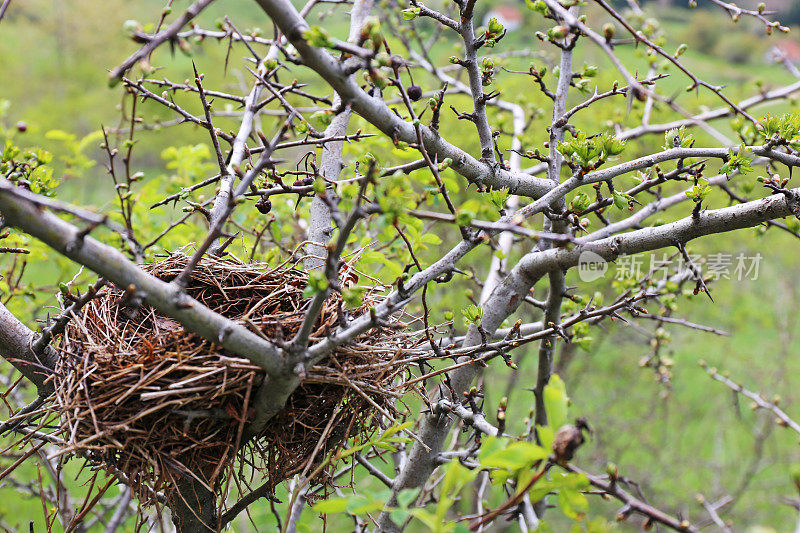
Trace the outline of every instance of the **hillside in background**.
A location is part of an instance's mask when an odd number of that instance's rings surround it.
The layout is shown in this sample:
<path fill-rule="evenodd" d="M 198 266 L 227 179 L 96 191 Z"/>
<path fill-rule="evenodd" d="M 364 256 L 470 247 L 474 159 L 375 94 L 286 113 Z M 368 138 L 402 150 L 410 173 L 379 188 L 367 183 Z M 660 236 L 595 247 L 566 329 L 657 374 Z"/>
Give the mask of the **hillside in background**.
<path fill-rule="evenodd" d="M 772 0 L 766 3 L 769 11 L 777 12 L 784 23 L 796 23 L 800 22 L 800 5 L 794 0 Z M 676 7 L 680 8 L 684 8 L 688 7 L 688 0 L 643 0 L 640 4 L 655 9 L 663 9 Z M 747 9 L 756 9 L 762 0 L 738 0 L 735 2 L 726 2 Z M 626 0 L 617 0 L 613 3 L 619 7 L 623 7 L 627 5 Z M 701 0 L 698 3 L 701 8 L 709 7 L 705 1 Z"/>
<path fill-rule="evenodd" d="M 798 511 L 778 502 L 798 495 L 789 472 L 800 460 L 797 438 L 775 425 L 772 417 L 735 402 L 727 388 L 712 380 L 697 362 L 702 359 L 767 397 L 780 396 L 783 409 L 800 417 L 800 392 L 782 377 L 800 373 L 797 333 L 800 293 L 795 281 L 800 278 L 795 242 L 782 235 L 766 250 L 759 244 L 760 232 L 747 231 L 724 237 L 711 246 L 701 241 L 692 245 L 697 253 L 763 254 L 762 268 L 756 280 L 721 280 L 712 287 L 715 304 L 702 295 L 689 297 L 677 313 L 684 320 L 713 327 L 718 333 L 690 331 L 678 325 L 667 326 L 659 357 L 668 361 L 668 380 L 648 363 L 653 352 L 633 327 L 614 325 L 586 351 L 570 346 L 556 356 L 560 372 L 566 377 L 575 406 L 595 427 L 595 438 L 581 451 L 583 461 L 595 471 L 604 471 L 608 460 L 617 463 L 621 474 L 639 482 L 643 494 L 679 512 L 697 516 L 703 511 L 695 496 L 701 492 L 709 502 L 729 494 L 738 495 L 725 515 L 738 525 L 737 531 L 780 532 L 794 529 Z M 0 25 L 0 113 L 0 123 L 10 126 L 24 120 L 28 130 L 16 139 L 29 145 L 40 144 L 55 153 L 66 176 L 61 199 L 106 210 L 113 194 L 96 139 L 79 147 L 74 143 L 102 127 L 120 128 L 120 90 L 108 88 L 107 71 L 138 47 L 123 31 L 125 20 L 157 21 L 163 1 L 29 0 L 15 3 Z M 720 11 L 684 10 L 685 0 L 651 0 L 642 6 L 660 21 L 671 48 L 687 42 L 686 63 L 702 76 L 740 97 L 791 82 L 795 78 L 780 65 L 762 66 L 772 45 L 800 37 L 795 27 L 789 37 L 777 36 L 772 41 L 747 22 L 734 25 Z M 159 62 L 189 78 L 193 61 L 228 92 L 245 92 L 242 58 L 232 56 L 227 73 L 219 71 L 227 52 L 225 42 L 192 43 L 192 56 L 160 50 Z M 168 181 L 175 176 L 164 149 L 209 143 L 206 133 L 189 127 L 167 128 L 140 133 L 133 163 L 147 175 Z M 215 19 L 226 13 L 243 29 L 272 35 L 272 26 L 261 10 L 253 9 L 248 0 L 215 3 L 201 19 L 203 27 L 213 27 Z M 674 71 L 661 87 L 672 87 L 688 107 L 717 105 L 715 99 L 681 92 L 688 82 Z M 55 286 L 75 272 L 39 264 L 30 268 L 31 281 Z M 496 404 L 504 394 L 510 370 L 493 375 L 486 403 Z M 538 42 L 526 27 L 510 35 L 504 46 L 536 49 Z M 0 516 L 10 522 L 17 511 L 11 488 L 0 488 Z M 787 22 L 800 22 L 800 2 L 774 0 L 766 3 L 784 12 Z M 526 80 L 500 76 L 498 84 L 508 91 L 527 91 Z M 596 48 L 577 60 L 610 69 L 607 59 Z M 532 399 L 521 394 L 510 398 L 509 411 L 527 412 Z M 534 350 L 521 363 L 521 371 L 535 376 Z M 646 72 L 647 63 L 640 51 L 625 49 L 625 53 Z M 464 295 L 454 295 L 434 303 L 458 308 Z M 603 128 L 606 122 L 591 116 L 582 127 Z M 451 54 L 453 42 L 444 42 L 436 50 L 444 57 Z M 609 84 L 618 76 L 608 71 L 597 82 Z M 346 26 L 331 21 L 330 32 L 342 34 Z M 41 317 L 46 301 L 36 301 L 33 310 Z M 789 109 L 764 106 L 757 115 Z M 76 135 L 75 141 L 52 133 L 53 129 Z M 530 57 L 508 65 L 527 69 Z M 526 24 L 534 25 L 535 16 L 525 12 Z M 660 110 L 662 120 L 672 116 L 670 110 Z M 635 525 L 621 525 L 622 531 L 636 531 Z M 233 529 L 247 530 L 244 520 Z M 486 11 L 493 3 L 478 3 Z M 449 125 L 457 136 L 457 121 Z M 637 117 L 620 117 L 635 124 Z M 742 6 L 759 3 L 740 0 Z M 544 136 L 541 126 L 533 135 Z"/>

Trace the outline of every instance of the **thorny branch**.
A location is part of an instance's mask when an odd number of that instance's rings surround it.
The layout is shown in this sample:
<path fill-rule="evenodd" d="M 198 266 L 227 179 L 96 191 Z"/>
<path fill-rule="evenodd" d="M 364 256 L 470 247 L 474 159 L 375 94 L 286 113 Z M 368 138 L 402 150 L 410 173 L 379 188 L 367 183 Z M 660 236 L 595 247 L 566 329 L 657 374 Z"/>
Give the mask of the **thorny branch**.
<path fill-rule="evenodd" d="M 538 372 L 527 436 L 536 437 L 531 427 L 548 423 L 543 391 L 551 376 L 557 346 L 573 340 L 576 327 L 624 319 L 621 313 L 722 335 L 723 331 L 662 313 L 649 316 L 643 306 L 664 296 L 656 291 L 625 292 L 605 308 L 589 304 L 572 316 L 562 310 L 568 300 L 578 301 L 565 279 L 587 251 L 607 262 L 634 254 L 676 247 L 690 266 L 696 286 L 709 294 L 701 268 L 693 263 L 684 245 L 700 237 L 766 224 L 800 237 L 794 225 L 776 220 L 800 214 L 800 192 L 777 173 L 779 168 L 800 166 L 795 135 L 760 135 L 766 125 L 750 113 L 755 106 L 786 99 L 800 90 L 800 82 L 735 101 L 723 87 L 706 82 L 604 0 L 593 1 L 631 35 L 625 42 L 641 45 L 689 78 L 692 90 L 704 87 L 725 104 L 719 108 L 689 113 L 659 91 L 664 74 L 655 66 L 640 80 L 614 50 L 624 42 L 597 32 L 571 3 L 544 0 L 546 18 L 560 25 L 554 37 L 540 38 L 558 51 L 558 75 L 553 90 L 540 70 L 495 69 L 489 49 L 504 42 L 506 28 L 477 31 L 474 0 L 460 0 L 440 11 L 413 0 L 401 17 L 384 9 L 372 18 L 372 0 L 356 0 L 350 7 L 350 29 L 346 42 L 331 38 L 305 21 L 316 5 L 340 3 L 311 0 L 299 13 L 288 0 L 256 0 L 275 26 L 273 38 L 243 33 L 226 16 L 219 32 L 188 25 L 212 2 L 198 0 L 164 29 L 166 11 L 153 35 L 137 30 L 132 37 L 144 45 L 109 74 L 139 100 L 172 112 L 172 124 L 190 123 L 207 130 L 218 170 L 153 204 L 151 208 L 186 203 L 187 213 L 141 248 L 133 237 L 133 204 L 118 193 L 125 227 L 100 214 L 23 190 L 8 172 L 0 183 L 0 208 L 5 226 L 17 228 L 102 276 L 88 292 L 76 296 L 38 335 L 0 306 L 0 354 L 38 388 L 39 397 L 0 426 L 0 432 L 13 431 L 45 443 L 49 436 L 33 423 L 48 393 L 56 355 L 50 344 L 108 282 L 129 291 L 135 306 L 143 301 L 198 334 L 255 363 L 266 372 L 240 436 L 246 443 L 261 431 L 301 383 L 308 368 L 415 303 L 420 292 L 430 351 L 414 359 L 420 375 L 406 379 L 409 388 L 438 384 L 431 392 L 420 388 L 426 403 L 410 443 L 397 447 L 394 478 L 375 465 L 384 456 L 358 452 L 352 457 L 393 493 L 380 514 L 372 518 L 378 532 L 403 530 L 390 515 L 404 489 L 420 489 L 419 505 L 434 496 L 438 466 L 455 458 L 471 468 L 480 446 L 464 445 L 450 432 L 456 420 L 485 435 L 510 437 L 503 421 L 498 428 L 488 421 L 477 401 L 490 385 L 485 378 L 472 388 L 481 369 L 498 356 L 513 368 L 512 352 L 538 341 Z M 183 291 L 204 254 L 224 255 L 239 235 L 250 240 L 252 258 L 264 243 L 323 279 L 326 287 L 312 295 L 294 338 L 269 340 L 203 306 Z M 646 101 L 640 122 L 631 127 L 613 126 L 617 142 L 679 129 L 701 127 L 722 145 L 698 146 L 677 136 L 670 146 L 617 160 L 604 154 L 584 163 L 564 154 L 563 141 L 578 138 L 580 118 L 621 95 Z M 387 296 L 355 319 L 341 307 L 338 325 L 312 344 L 309 337 L 330 294 L 343 295 L 344 259 L 361 236 L 379 250 L 398 243 L 410 259 Z M 128 74 L 138 62 L 149 76 L 149 60 L 159 46 L 189 38 L 216 39 L 246 49 L 250 77 L 240 94 L 209 88 L 198 70 L 186 83 Z M 171 283 L 163 283 L 90 234 L 102 226 L 119 234 L 137 259 L 196 212 L 203 215 L 210 228 L 182 273 Z M 478 316 L 462 335 L 453 330 L 436 342 L 428 298 L 432 287 L 476 270 L 464 258 L 476 248 L 493 254 L 481 290 Z M 424 221 L 423 232 L 457 230 L 459 237 L 437 253 L 419 254 L 402 219 L 381 196 L 383 180 L 422 171 L 430 187 L 401 213 Z M 594 92 L 569 108 L 568 99 L 581 74 L 573 69 L 573 54 L 586 41 L 602 49 L 627 82 Z M 622 502 L 621 517 L 634 513 L 678 531 L 698 531 L 690 522 L 672 517 L 620 487 L 623 478 L 594 476 L 567 462 L 562 468 L 585 476 L 598 493 Z M 486 89 L 500 75 L 528 75 L 528 83 L 552 105 L 544 152 L 534 147 L 529 135 L 538 126 L 513 96 Z M 192 494 L 173 510 L 187 520 L 225 525 L 262 497 L 275 499 L 266 483 L 217 516 L 212 502 L 193 514 L 190 503 L 214 500 L 209 490 L 184 479 L 182 494 Z M 414 150 L 416 160 L 380 169 L 375 161 L 355 163 L 355 178 L 340 177 L 351 162 L 344 156 L 344 144 L 365 140 L 378 132 L 396 148 Z M 540 478 L 523 487 L 504 484 L 506 491 L 522 490 L 488 513 L 480 496 L 475 530 L 507 514 L 534 530 L 547 505 L 533 505 L 526 493 Z M 468 197 L 451 184 L 449 168 L 484 195 L 501 192 L 496 220 L 463 212 L 459 202 Z M 780 423 L 800 433 L 800 426 L 776 405 L 707 367 L 709 375 L 778 417 Z M 764 167 L 767 196 L 739 194 L 731 183 L 749 165 Z M 437 36 L 453 30 L 464 53 L 445 67 L 436 66 L 431 49 Z M 127 491 L 113 505 L 101 503 L 102 491 L 69 521 L 77 524 L 95 504 L 114 511 L 110 526 L 123 524 L 131 497 Z M 752 126 L 738 147 L 710 122 L 739 114 Z M 750 10 L 719 0 L 711 0 L 735 20 L 744 14 L 779 32 L 787 30 L 762 9 Z M 283 529 L 295 529 L 306 502 L 316 492 L 300 477 Z M 722 191 L 732 205 L 714 210 L 691 196 L 701 184 Z M 429 44 L 394 21 L 419 16 L 438 27 Z M 449 119 L 471 121 L 469 141 L 480 152 L 477 158 L 453 140 L 463 138 L 442 125 Z M 255 228 L 231 215 L 236 207 L 255 197 L 263 218 Z M 304 65 L 325 82 L 325 88 L 282 78 L 295 65 Z M 647 226 L 645 220 L 695 199 L 692 213 L 680 212 L 668 224 Z M 395 241 L 380 244 L 374 221 L 390 217 Z M 381 17 L 397 34 L 409 57 L 391 53 L 397 42 L 379 32 Z M 684 118 L 653 124 L 650 119 L 662 103 Z M 298 240 L 289 243 L 272 233 L 283 215 Z M 537 318 L 505 325 L 526 301 Z M 198 100 L 203 113 L 194 113 L 176 95 L 179 90 Z M 368 123 L 368 132 L 347 133 L 354 113 Z M 189 200 L 190 194 L 218 183 L 213 199 Z M 273 208 L 272 201 L 296 200 L 294 216 Z M 358 189 L 345 215 L 341 193 L 350 185 Z M 274 117 L 280 127 L 270 142 L 261 126 Z M 128 139 L 143 128 L 132 107 Z M 293 165 L 272 158 L 277 150 L 298 156 Z M 214 110 L 216 99 L 241 107 L 236 112 Z M 545 300 L 534 294 L 545 275 L 550 280 Z M 566 195 L 586 191 L 588 201 L 580 204 Z M 229 132 L 218 126 L 233 116 L 238 126 Z M 525 171 L 520 167 L 523 157 L 541 163 Z M 0 252 L 25 254 L 29 250 L 9 245 Z M 715 170 L 746 157 L 744 167 Z M 511 117 L 511 129 L 493 121 L 495 117 Z M 63 520 L 69 518 L 63 499 L 56 499 Z M 588 216 L 598 219 L 602 227 L 589 231 Z M 107 134 L 105 146 L 113 174 L 113 156 Z M 721 523 L 714 507 L 704 506 L 714 521 Z M 457 111 L 467 96 L 472 112 Z M 380 408 L 381 424 L 395 420 Z M 126 187 L 132 186 L 128 149 Z M 324 133 L 311 118 L 323 115 Z M 444 117 L 445 99 L 456 115 Z M 72 224 L 49 211 L 76 218 Z M 639 172 L 636 186 L 625 180 Z M 315 147 L 322 148 L 318 166 Z"/>

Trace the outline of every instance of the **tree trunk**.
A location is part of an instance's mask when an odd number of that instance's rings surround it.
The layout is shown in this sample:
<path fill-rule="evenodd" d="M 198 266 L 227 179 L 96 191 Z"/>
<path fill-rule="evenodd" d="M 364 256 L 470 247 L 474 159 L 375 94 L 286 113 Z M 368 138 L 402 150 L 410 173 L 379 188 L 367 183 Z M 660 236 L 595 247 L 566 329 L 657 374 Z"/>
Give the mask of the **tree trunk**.
<path fill-rule="evenodd" d="M 204 533 L 217 532 L 216 499 L 213 493 L 193 478 L 183 478 L 178 482 L 171 496 L 169 505 L 172 512 L 172 521 L 179 533 Z"/>

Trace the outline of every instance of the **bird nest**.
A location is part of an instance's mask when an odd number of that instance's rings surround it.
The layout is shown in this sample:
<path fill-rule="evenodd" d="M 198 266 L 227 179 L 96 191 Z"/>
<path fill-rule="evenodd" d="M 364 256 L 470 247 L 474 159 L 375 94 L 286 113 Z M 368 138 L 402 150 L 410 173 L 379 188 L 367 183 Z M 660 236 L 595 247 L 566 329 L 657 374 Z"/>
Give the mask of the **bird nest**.
<path fill-rule="evenodd" d="M 421 352 L 419 336 L 408 332 L 398 318 L 363 334 L 306 370 L 284 407 L 255 438 L 243 443 L 243 435 L 254 414 L 253 400 L 264 375 L 255 365 L 192 333 L 147 305 L 133 306 L 122 289 L 110 287 L 87 304 L 81 314 L 69 323 L 59 344 L 60 356 L 55 375 L 56 397 L 54 409 L 59 414 L 67 452 L 76 453 L 125 476 L 143 503 L 154 503 L 156 495 L 187 474 L 218 493 L 233 476 L 263 474 L 272 487 L 296 473 L 317 471 L 320 482 L 326 482 L 328 469 L 317 467 L 328 453 L 353 438 L 364 439 L 393 421 L 412 353 Z M 310 301 L 303 294 L 308 279 L 304 273 L 291 267 L 272 268 L 209 256 L 196 267 L 186 289 L 189 296 L 261 336 L 274 340 L 289 339 L 298 331 Z M 349 314 L 337 293 L 327 300 L 311 336 L 311 344 L 322 339 Z M 164 282 L 174 279 L 188 263 L 187 255 L 177 252 L 145 268 Z M 365 291 L 361 308 L 349 312 L 350 318 L 364 312 L 380 298 L 380 290 L 373 288 Z M 348 269 L 349 282 L 358 277 Z M 232 468 L 238 457 L 240 467 Z"/>

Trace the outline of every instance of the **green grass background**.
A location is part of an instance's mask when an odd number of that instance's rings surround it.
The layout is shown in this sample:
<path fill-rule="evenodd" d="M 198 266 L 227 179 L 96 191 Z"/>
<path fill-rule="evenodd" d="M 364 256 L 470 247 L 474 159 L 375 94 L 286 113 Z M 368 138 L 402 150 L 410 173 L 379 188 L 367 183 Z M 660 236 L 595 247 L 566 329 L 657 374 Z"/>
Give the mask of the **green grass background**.
<path fill-rule="evenodd" d="M 609 460 L 617 464 L 622 475 L 637 481 L 649 501 L 699 522 L 707 519 L 694 497 L 701 492 L 710 502 L 736 491 L 746 478 L 749 485 L 725 516 L 735 522 L 737 531 L 792 531 L 798 514 L 780 499 L 798 495 L 787 472 L 800 458 L 797 435 L 774 425 L 770 415 L 752 411 L 744 398 L 735 401 L 730 391 L 707 376 L 698 359 L 730 372 L 734 379 L 768 397 L 779 395 L 786 411 L 799 416 L 797 318 L 799 305 L 797 240 L 775 230 L 762 237 L 750 230 L 692 243 L 692 253 L 761 253 L 764 257 L 759 278 L 754 281 L 720 281 L 712 286 L 713 304 L 703 295 L 683 299 L 677 315 L 730 332 L 729 338 L 667 326 L 672 335 L 667 354 L 675 361 L 669 386 L 657 382 L 651 369 L 639 368 L 639 360 L 649 352 L 640 335 L 627 326 L 607 324 L 607 333 L 593 332 L 596 342 L 590 352 L 578 351 L 563 375 L 573 400 L 572 413 L 586 415 L 595 430 L 595 437 L 581 449 L 577 462 L 590 471 L 602 472 Z M 11 102 L 7 123 L 25 120 L 29 130 L 17 142 L 44 146 L 58 155 L 66 155 L 65 147 L 45 138 L 46 131 L 60 129 L 82 136 L 103 126 L 118 125 L 121 90 L 107 88 L 107 71 L 137 48 L 121 31 L 123 20 L 156 21 L 163 3 L 153 0 L 108 2 L 31 0 L 12 4 L 6 19 L 0 23 L 0 98 Z M 746 23 L 735 26 L 718 12 L 673 10 L 659 14 L 670 49 L 685 41 L 692 45 L 683 62 L 710 83 L 727 84 L 730 95 L 752 94 L 760 82 L 774 88 L 793 79 L 781 66 L 762 64 L 769 41 Z M 160 155 L 164 147 L 207 142 L 206 132 L 185 126 L 139 135 L 135 164 L 154 180 L 168 175 Z M 111 209 L 111 188 L 102 167 L 102 154 L 97 147 L 87 154 L 101 163 L 61 184 L 60 199 L 101 209 Z M 209 42 L 195 49 L 193 58 L 211 86 L 242 93 L 242 50 L 235 48 L 227 76 L 221 70 L 226 44 Z M 0 484 L 0 521 L 13 529 L 25 529 L 31 519 L 37 532 L 42 528 L 40 501 L 24 498 L 8 482 Z M 234 0 L 214 4 L 199 20 L 207 28 L 226 12 L 240 28 L 261 27 L 268 36 L 272 25 L 253 2 Z M 530 132 L 530 142 L 541 142 L 550 109 L 526 77 L 500 74 L 496 86 L 507 95 L 531 94 L 532 106 L 544 111 Z M 36 286 L 51 286 L 72 276 L 75 270 L 65 262 L 41 259 L 32 263 L 25 279 Z M 601 104 L 606 112 L 578 114 L 576 124 L 590 132 L 611 116 L 635 126 L 638 109 L 625 118 L 623 102 Z M 156 57 L 169 79 L 182 80 L 190 76 L 191 60 L 179 53 L 172 58 L 165 48 Z M 511 33 L 496 51 L 520 47 L 540 49 L 532 30 L 544 26 L 530 13 L 525 31 Z M 510 369 L 495 364 L 486 376 L 487 406 L 496 405 L 503 393 Z M 599 50 L 588 46 L 579 52 L 577 65 L 584 61 L 601 66 L 600 87 L 620 78 Z M 526 417 L 533 399 L 531 393 L 517 389 L 509 400 L 509 419 Z M 535 380 L 535 348 L 520 354 L 519 385 L 530 388 Z M 642 76 L 648 69 L 641 50 L 620 47 L 618 56 Z M 679 104 L 690 109 L 718 104 L 703 91 L 679 96 Z M 689 81 L 674 70 L 660 86 L 665 94 L 678 94 Z M 253 520 L 267 530 L 273 528 L 268 505 L 262 501 L 252 507 Z M 455 309 L 468 303 L 463 296 L 436 289 L 432 298 Z M 321 22 L 335 36 L 346 36 L 345 18 L 340 11 Z M 618 506 L 594 498 L 592 512 L 612 518 Z M 476 150 L 469 130 L 449 127 L 442 130 Z M 348 530 L 353 523 L 343 517 L 330 517 L 331 530 Z M 39 318 L 52 299 L 40 294 L 32 309 Z M 433 54 L 445 57 L 453 52 L 453 41 L 438 43 Z M 373 491 L 382 488 L 370 478 L 358 482 L 358 490 Z M 553 531 L 566 531 L 570 523 L 553 513 Z M 796 110 L 793 103 L 785 103 L 757 113 Z M 653 140 L 631 143 L 634 152 L 653 148 Z M 237 532 L 251 529 L 245 517 L 233 524 Z M 527 68 L 530 59 L 509 61 L 509 68 Z M 37 468 L 31 463 L 21 473 L 35 481 Z M 67 464 L 68 479 L 77 475 L 78 463 Z M 674 117 L 670 112 L 658 110 L 653 121 Z M 315 530 L 313 511 L 306 511 L 304 519 Z M 675 217 L 688 215 L 689 205 L 677 208 Z M 737 51 L 748 57 L 735 63 L 730 54 Z M 712 198 L 713 206 L 725 204 L 723 197 Z M 223 127 L 234 128 L 234 120 L 219 122 Z M 696 134 L 699 143 L 712 142 L 702 134 Z M 485 269 L 477 256 L 467 259 Z M 760 431 L 769 434 L 762 442 L 756 437 Z M 187 4 L 175 1 L 176 12 Z M 161 112 L 148 106 L 144 114 Z M 635 522 L 620 529 L 635 530 Z M 573 94 L 575 104 L 584 97 Z M 449 117 L 446 124 L 459 125 Z"/>

